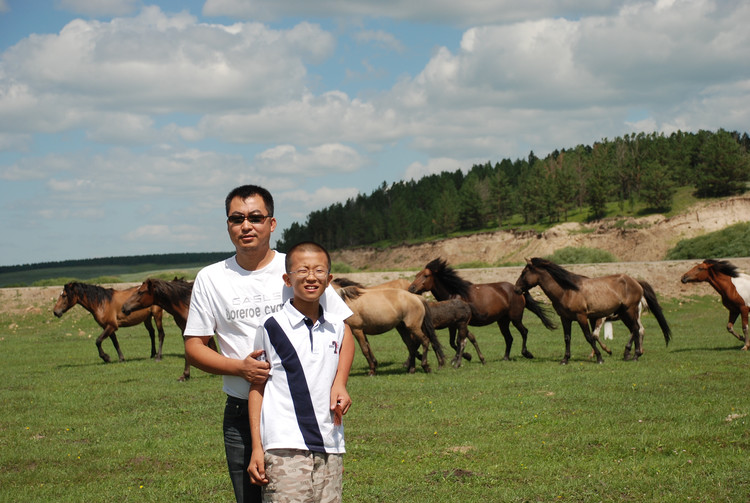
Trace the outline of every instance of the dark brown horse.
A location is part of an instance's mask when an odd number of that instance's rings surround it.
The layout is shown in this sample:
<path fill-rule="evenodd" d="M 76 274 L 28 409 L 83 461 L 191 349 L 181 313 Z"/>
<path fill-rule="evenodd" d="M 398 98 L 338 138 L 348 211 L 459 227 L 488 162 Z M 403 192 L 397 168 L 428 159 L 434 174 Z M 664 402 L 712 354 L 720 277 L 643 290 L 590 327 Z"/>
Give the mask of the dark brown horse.
<path fill-rule="evenodd" d="M 548 260 L 540 258 L 531 258 L 527 263 L 515 285 L 517 293 L 525 292 L 538 285 L 551 301 L 562 322 L 566 346 L 564 358 L 561 363 L 566 364 L 570 357 L 571 327 L 573 321 L 577 321 L 594 352 L 599 363 L 604 362 L 588 323 L 593 327 L 598 319 L 616 314 L 627 327 L 635 344 L 634 361 L 642 354 L 639 334 L 638 313 L 641 298 L 645 297 L 649 308 L 659 323 L 667 345 L 670 340 L 671 332 L 651 286 L 646 281 L 638 281 L 625 274 L 618 274 L 595 278 L 590 278 L 573 273 Z M 629 352 L 626 348 L 626 359 Z"/>
<path fill-rule="evenodd" d="M 192 290 L 193 282 L 189 282 L 176 278 L 171 281 L 149 278 L 140 285 L 136 290 L 122 305 L 122 312 L 127 315 L 138 310 L 147 308 L 153 305 L 159 306 L 172 315 L 176 324 L 184 335 Z M 190 378 L 190 365 L 185 357 L 185 365 L 183 374 L 177 380 L 184 381 Z M 215 342 L 213 338 L 208 342 L 210 348 L 217 350 Z"/>
<path fill-rule="evenodd" d="M 95 285 L 77 282 L 70 282 L 65 285 L 53 309 L 55 316 L 60 317 L 69 309 L 78 304 L 91 313 L 98 324 L 103 328 L 103 332 L 96 338 L 96 345 L 100 356 L 104 362 L 110 362 L 110 356 L 102 350 L 102 341 L 108 337 L 112 340 L 120 361 L 125 361 L 115 333 L 119 327 L 127 327 L 144 323 L 149 333 L 151 341 L 151 357 L 161 360 L 164 335 L 162 323 L 162 308 L 154 306 L 136 311 L 126 316 L 121 309 L 122 305 L 138 287 L 134 287 L 123 290 L 116 290 Z M 152 317 L 156 324 L 159 336 L 159 348 L 157 353 L 155 345 L 155 333 L 151 322 Z"/>
<path fill-rule="evenodd" d="M 418 273 L 409 288 L 409 292 L 418 293 L 430 291 L 437 300 L 441 301 L 453 298 L 460 298 L 467 302 L 472 310 L 470 326 L 484 326 L 496 322 L 505 340 L 506 346 L 504 359 L 509 360 L 513 339 L 509 327 L 511 322 L 522 335 L 523 343 L 521 354 L 527 358 L 534 358 L 527 348 L 527 338 L 528 330 L 522 323 L 524 309 L 528 309 L 540 318 L 547 329 L 554 329 L 555 325 L 541 306 L 527 293 L 517 295 L 511 283 L 505 282 L 474 284 L 461 278 L 444 260 L 438 258 L 427 264 L 423 270 Z M 465 345 L 465 341 L 458 340 L 458 347 Z"/>
<path fill-rule="evenodd" d="M 459 298 L 442 301 L 436 301 L 428 302 L 427 306 L 431 314 L 433 325 L 436 330 L 445 328 L 449 328 L 449 339 L 450 345 L 456 352 L 451 364 L 457 368 L 461 366 L 462 358 L 471 361 L 471 355 L 464 352 L 467 338 L 471 341 L 482 364 L 485 364 L 485 359 L 479 348 L 478 344 L 474 335 L 468 330 L 468 326 L 471 320 L 471 308 L 468 303 Z M 458 333 L 458 344 L 455 338 Z"/>
<path fill-rule="evenodd" d="M 421 364 L 426 373 L 430 369 L 427 359 L 430 344 L 431 342 L 441 368 L 444 364 L 444 356 L 442 348 L 435 334 L 430 314 L 424 299 L 401 289 L 386 288 L 370 289 L 344 278 L 333 279 L 333 286 L 354 314 L 346 320 L 369 365 L 369 375 L 375 375 L 377 363 L 366 336 L 381 334 L 396 329 L 407 347 L 409 355 L 406 365 L 410 373 L 414 373 L 419 344 L 422 346 Z"/>
<path fill-rule="evenodd" d="M 722 299 L 722 303 L 729 311 L 729 316 L 726 328 L 729 333 L 744 343 L 741 349 L 747 351 L 750 347 L 750 338 L 748 332 L 748 315 L 750 311 L 750 276 L 738 271 L 737 267 L 725 260 L 707 259 L 695 266 L 683 275 L 681 279 L 682 283 L 706 281 L 718 292 Z M 744 339 L 734 331 L 733 326 L 738 316 L 741 316 L 742 329 L 744 334 Z"/>

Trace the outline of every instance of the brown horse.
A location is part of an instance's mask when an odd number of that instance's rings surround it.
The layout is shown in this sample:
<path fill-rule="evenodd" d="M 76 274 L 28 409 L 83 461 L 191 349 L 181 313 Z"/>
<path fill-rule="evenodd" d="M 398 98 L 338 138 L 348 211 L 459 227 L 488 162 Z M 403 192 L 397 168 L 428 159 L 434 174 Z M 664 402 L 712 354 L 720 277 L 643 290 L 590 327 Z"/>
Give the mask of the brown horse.
<path fill-rule="evenodd" d="M 426 307 L 426 301 L 419 296 L 413 295 L 402 289 L 368 289 L 361 285 L 343 278 L 337 278 L 332 282 L 335 289 L 354 313 L 347 321 L 369 365 L 369 375 L 375 375 L 377 363 L 366 336 L 385 333 L 395 328 L 399 333 L 409 352 L 407 367 L 410 373 L 415 373 L 415 362 L 419 343 L 422 347 L 421 364 L 426 373 L 431 371 L 427 360 L 430 342 L 431 342 L 441 368 L 444 364 L 444 356 L 442 348 L 435 334 L 429 311 Z"/>
<path fill-rule="evenodd" d="M 750 276 L 738 271 L 737 267 L 725 260 L 707 259 L 695 266 L 683 275 L 681 279 L 682 283 L 707 281 L 721 296 L 722 304 L 730 311 L 727 326 L 727 331 L 744 343 L 741 349 L 747 351 L 750 347 L 750 339 L 748 331 L 748 314 L 750 310 Z M 733 326 L 738 316 L 741 316 L 742 329 L 744 334 L 744 339 L 734 331 Z"/>
<path fill-rule="evenodd" d="M 172 315 L 176 324 L 184 335 L 192 290 L 193 282 L 189 282 L 176 278 L 171 281 L 149 278 L 140 285 L 136 290 L 122 305 L 122 312 L 127 315 L 139 310 L 155 305 L 159 306 Z M 177 379 L 182 382 L 190 378 L 190 365 L 186 357 L 183 375 Z M 216 350 L 216 344 L 213 338 L 209 342 L 209 347 Z"/>
<path fill-rule="evenodd" d="M 409 288 L 409 292 L 420 294 L 429 290 L 437 300 L 441 301 L 453 298 L 461 298 L 469 304 L 472 312 L 470 326 L 484 326 L 496 322 L 505 340 L 506 346 L 504 359 L 509 360 L 513 339 L 509 327 L 511 322 L 522 335 L 523 343 L 521 354 L 527 358 L 534 358 L 527 348 L 527 338 L 528 330 L 522 323 L 524 309 L 528 309 L 540 318 L 547 329 L 555 329 L 554 325 L 540 305 L 528 293 L 520 294 L 515 293 L 512 283 L 503 282 L 480 284 L 473 284 L 463 279 L 443 260 L 439 258 L 427 264 L 423 270 L 418 273 Z M 459 340 L 458 346 L 462 347 L 466 342 Z"/>
<path fill-rule="evenodd" d="M 617 314 L 613 314 L 604 318 L 600 318 L 596 320 L 590 320 L 592 327 L 592 335 L 604 351 L 611 355 L 612 351 L 603 343 L 599 336 L 600 333 L 603 326 L 608 322 L 618 321 L 620 319 Z M 639 304 L 638 311 L 638 316 L 637 320 L 639 329 L 639 339 L 641 355 L 644 354 L 645 350 L 643 346 L 643 338 L 645 331 L 641 321 L 641 317 L 643 310 L 648 310 L 648 305 L 645 297 L 642 297 Z M 628 359 L 631 348 L 634 341 L 632 335 L 626 345 L 625 350 L 624 358 Z M 592 351 L 589 358 L 593 358 L 596 354 Z"/>
<path fill-rule="evenodd" d="M 525 292 L 538 285 L 551 301 L 562 322 L 566 346 L 564 358 L 561 363 L 566 365 L 570 357 L 571 327 L 573 321 L 577 321 L 593 350 L 599 364 L 603 360 L 589 326 L 589 321 L 592 325 L 599 319 L 616 313 L 630 331 L 632 339 L 635 343 L 634 361 L 642 354 L 637 317 L 641 298 L 645 297 L 649 308 L 658 321 L 667 344 L 670 342 L 671 332 L 651 286 L 644 281 L 638 281 L 625 274 L 619 274 L 595 278 L 590 278 L 575 274 L 546 259 L 532 258 L 527 263 L 515 285 L 517 293 Z"/>
<path fill-rule="evenodd" d="M 53 309 L 55 316 L 60 317 L 69 309 L 78 304 L 91 313 L 98 324 L 102 327 L 103 331 L 96 340 L 96 345 L 100 356 L 104 362 L 110 362 L 110 356 L 102 350 L 102 342 L 105 338 L 110 337 L 121 361 L 125 361 L 115 333 L 119 327 L 128 327 L 143 323 L 146 327 L 149 333 L 151 341 L 151 358 L 155 357 L 157 361 L 161 359 L 163 342 L 165 335 L 162 324 L 162 308 L 154 306 L 136 311 L 127 316 L 121 311 L 122 304 L 138 287 L 134 287 L 123 290 L 116 290 L 95 285 L 77 282 L 70 282 L 65 285 Z M 152 317 L 156 324 L 159 336 L 159 348 L 157 353 L 155 346 L 155 333 L 151 322 Z"/>
<path fill-rule="evenodd" d="M 467 338 L 471 341 L 482 364 L 485 364 L 485 359 L 479 348 L 478 344 L 475 337 L 468 329 L 472 314 L 470 305 L 461 299 L 451 299 L 443 301 L 432 301 L 427 303 L 428 308 L 432 317 L 433 325 L 436 330 L 445 328 L 449 328 L 449 337 L 450 345 L 456 352 L 451 364 L 457 368 L 461 366 L 462 358 L 465 358 L 470 361 L 472 356 L 464 351 Z M 456 336 L 457 332 L 459 336 L 459 343 L 456 342 Z"/>

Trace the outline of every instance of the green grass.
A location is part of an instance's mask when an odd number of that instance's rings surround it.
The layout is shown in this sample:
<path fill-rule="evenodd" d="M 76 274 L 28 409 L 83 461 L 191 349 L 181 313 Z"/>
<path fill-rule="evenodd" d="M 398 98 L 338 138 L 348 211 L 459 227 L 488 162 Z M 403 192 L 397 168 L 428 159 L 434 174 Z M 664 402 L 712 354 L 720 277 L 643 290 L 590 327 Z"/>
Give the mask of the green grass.
<path fill-rule="evenodd" d="M 713 295 L 684 302 L 662 301 L 674 335 L 667 348 L 652 315 L 644 316 L 646 353 L 637 363 L 620 360 L 625 341 L 624 326 L 615 324 L 614 354 L 599 366 L 588 359 L 589 349 L 577 327 L 573 332 L 571 363 L 559 365 L 564 351 L 562 330 L 546 331 L 531 313 L 525 315 L 533 361 L 520 357 L 520 337 L 516 332 L 511 361 L 502 361 L 504 345 L 496 327 L 473 328 L 488 363 L 467 362 L 459 369 L 446 368 L 429 374 L 404 372 L 405 348 L 395 332 L 369 338 L 380 364 L 377 377 L 368 377 L 366 363 L 358 349 L 348 387 L 355 403 L 346 418 L 345 502 L 524 502 L 528 501 L 607 502 L 750 501 L 750 473 L 746 467 L 750 446 L 750 399 L 748 393 L 750 357 L 725 330 L 726 311 Z M 45 305 L 42 314 L 0 315 L 0 501 L 138 501 L 223 502 L 232 499 L 221 439 L 222 379 L 194 369 L 190 382 L 177 383 L 183 364 L 180 333 L 168 318 L 163 362 L 150 361 L 148 336 L 142 327 L 120 329 L 119 338 L 127 362 L 102 364 L 93 341 L 100 331 L 89 314 L 78 307 L 56 320 Z M 104 342 L 105 351 L 114 354 L 110 341 Z M 447 348 L 447 334 L 440 334 Z"/>

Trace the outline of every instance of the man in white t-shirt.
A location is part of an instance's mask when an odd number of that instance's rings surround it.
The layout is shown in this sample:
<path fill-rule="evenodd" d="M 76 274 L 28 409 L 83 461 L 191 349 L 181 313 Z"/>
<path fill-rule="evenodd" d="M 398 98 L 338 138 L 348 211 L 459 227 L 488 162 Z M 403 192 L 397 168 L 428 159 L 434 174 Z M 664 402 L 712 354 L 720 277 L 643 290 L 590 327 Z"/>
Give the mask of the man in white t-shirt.
<path fill-rule="evenodd" d="M 252 352 L 257 327 L 265 316 L 280 309 L 286 299 L 291 296 L 291 289 L 285 290 L 283 276 L 285 272 L 284 255 L 270 248 L 270 237 L 276 226 L 273 198 L 266 189 L 251 184 L 234 188 L 225 200 L 228 233 L 236 251 L 234 256 L 206 267 L 199 272 L 194 283 L 185 335 L 185 351 L 190 364 L 207 372 L 223 376 L 223 388 L 227 396 L 223 424 L 225 448 L 230 476 L 237 502 L 261 502 L 260 488 L 251 483 L 247 471 L 251 453 L 251 443 L 247 399 L 251 383 L 263 383 L 268 377 L 269 363 L 255 359 L 261 352 Z M 351 311 L 332 289 L 328 288 L 321 301 L 325 309 L 338 313 L 343 320 L 351 316 Z M 348 376 L 354 354 L 352 333 L 347 326 L 345 333 L 347 354 L 340 354 L 341 376 Z M 352 403 L 344 383 L 335 382 L 331 390 L 332 403 L 340 402 L 344 413 Z M 215 333 L 217 337 L 220 354 L 208 347 L 208 342 Z"/>

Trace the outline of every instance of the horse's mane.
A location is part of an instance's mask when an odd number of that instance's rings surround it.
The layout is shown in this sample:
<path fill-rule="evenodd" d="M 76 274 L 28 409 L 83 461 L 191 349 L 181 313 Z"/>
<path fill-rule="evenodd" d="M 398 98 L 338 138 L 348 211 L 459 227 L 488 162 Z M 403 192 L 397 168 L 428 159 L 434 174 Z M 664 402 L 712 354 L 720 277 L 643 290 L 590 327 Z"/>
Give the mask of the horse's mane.
<path fill-rule="evenodd" d="M 430 270 L 435 277 L 440 281 L 442 285 L 450 294 L 459 296 L 464 299 L 468 299 L 470 286 L 471 287 L 472 283 L 460 277 L 453 268 L 447 265 L 447 261 L 441 258 L 437 258 L 428 263 L 425 268 Z"/>
<path fill-rule="evenodd" d="M 176 300 L 184 302 L 189 302 L 193 286 L 193 282 L 189 282 L 179 278 L 169 281 L 151 278 L 150 280 L 156 295 L 161 298 L 166 298 L 172 300 Z"/>
<path fill-rule="evenodd" d="M 725 260 L 705 259 L 704 263 L 711 266 L 716 272 L 732 277 L 739 277 L 739 272 L 736 266 Z"/>
<path fill-rule="evenodd" d="M 98 304 L 111 301 L 114 291 L 112 288 L 106 288 L 96 285 L 78 282 L 68 282 L 64 288 L 66 292 L 72 292 L 79 298 L 88 300 L 89 302 Z"/>
<path fill-rule="evenodd" d="M 545 259 L 536 257 L 531 259 L 531 263 L 533 267 L 546 270 L 555 282 L 556 281 L 563 289 L 570 290 L 579 290 L 578 282 L 583 277 L 565 269 L 552 261 Z"/>
<path fill-rule="evenodd" d="M 361 284 L 346 278 L 336 278 L 331 282 L 334 284 L 339 295 L 344 301 L 357 299 L 364 291 L 366 287 Z"/>

